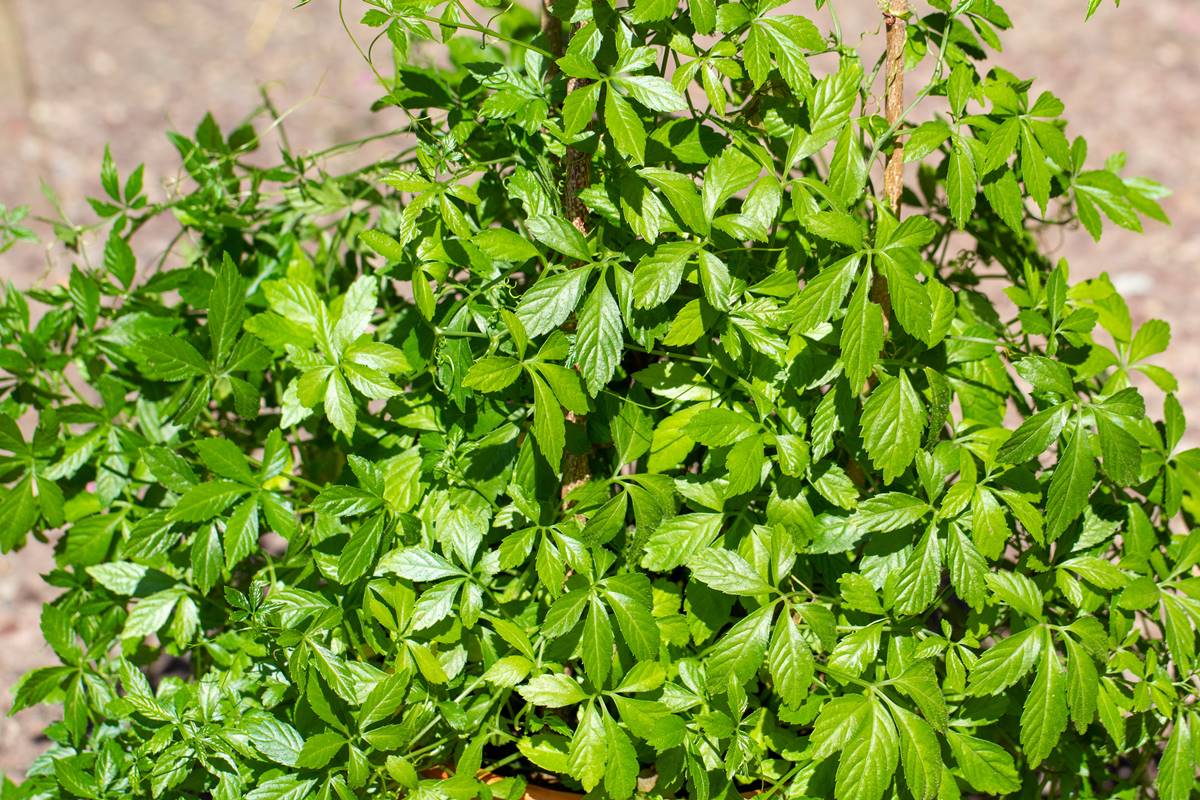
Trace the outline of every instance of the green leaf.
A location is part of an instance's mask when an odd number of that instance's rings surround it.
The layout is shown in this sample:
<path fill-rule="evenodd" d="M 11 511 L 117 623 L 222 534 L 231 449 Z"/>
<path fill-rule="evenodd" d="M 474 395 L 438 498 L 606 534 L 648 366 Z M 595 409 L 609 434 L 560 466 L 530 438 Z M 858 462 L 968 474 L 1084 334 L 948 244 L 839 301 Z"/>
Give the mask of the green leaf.
<path fill-rule="evenodd" d="M 852 519 L 855 528 L 864 533 L 879 532 L 888 532 L 902 529 L 920 520 L 930 513 L 930 506 L 917 498 L 900 492 L 883 492 L 864 500 L 858 507 Z"/>
<path fill-rule="evenodd" d="M 652 614 L 653 601 L 649 579 L 644 575 L 633 573 L 614 576 L 605 583 L 605 594 L 624 640 L 633 654 L 640 659 L 653 659 L 659 654 L 660 632 Z"/>
<path fill-rule="evenodd" d="M 560 404 L 567 409 L 578 414 L 585 414 L 588 410 L 588 399 L 578 372 L 557 365 L 545 363 L 539 363 L 532 366 L 550 388 Z"/>
<path fill-rule="evenodd" d="M 385 517 L 381 514 L 376 514 L 365 523 L 352 532 L 349 539 L 338 560 L 338 580 L 343 586 L 348 585 L 367 573 L 374 564 L 386 525 Z"/>
<path fill-rule="evenodd" d="M 711 221 L 727 200 L 750 185 L 761 173 L 762 169 L 758 162 L 736 149 L 731 148 L 724 151 L 711 162 L 705 170 L 702 195 L 704 217 Z"/>
<path fill-rule="evenodd" d="M 992 742 L 950 730 L 947 734 L 947 740 L 963 777 L 971 787 L 978 791 L 990 794 L 1005 795 L 1020 790 L 1021 782 L 1011 756 L 1000 746 Z"/>
<path fill-rule="evenodd" d="M 846 125 L 840 134 L 830 163 L 830 189 L 841 202 L 842 207 L 849 206 L 862 194 L 867 175 L 867 169 L 860 144 L 854 134 L 853 125 Z"/>
<path fill-rule="evenodd" d="M 1064 643 L 1067 655 L 1067 702 L 1071 719 L 1078 733 L 1085 734 L 1088 727 L 1096 716 L 1098 697 L 1102 692 L 1096 667 L 1090 655 L 1070 637 L 1065 636 L 1060 638 Z"/>
<path fill-rule="evenodd" d="M 525 238 L 512 230 L 500 228 L 486 228 L 476 233 L 471 241 L 493 258 L 518 264 L 523 263 L 538 256 L 538 249 Z"/>
<path fill-rule="evenodd" d="M 610 797 L 632 797 L 637 787 L 637 781 L 640 768 L 638 756 L 628 736 L 606 712 L 603 716 L 604 723 L 606 758 L 604 781 L 605 788 Z"/>
<path fill-rule="evenodd" d="M 181 595 L 178 589 L 168 589 L 151 595 L 139 601 L 126 619 L 120 638 L 138 638 L 155 634 L 167 623 Z"/>
<path fill-rule="evenodd" d="M 862 387 L 873 373 L 884 344 L 884 323 L 882 309 L 869 299 L 870 271 L 859 278 L 858 286 L 852 296 L 843 322 L 840 343 L 847 379 L 853 387 Z"/>
<path fill-rule="evenodd" d="M 877 258 L 877 262 L 886 278 L 893 311 L 902 328 L 917 340 L 924 340 L 932 328 L 932 308 L 926 287 L 916 280 L 906 263 L 901 263 L 888 254 L 880 254 Z"/>
<path fill-rule="evenodd" d="M 992 132 L 986 143 L 986 154 L 983 169 L 984 174 L 989 173 L 1005 165 L 1010 157 L 1015 153 L 1020 133 L 1020 120 L 1016 117 L 1009 117 Z"/>
<path fill-rule="evenodd" d="M 872 699 L 867 702 L 867 713 L 846 744 L 841 755 L 836 776 L 835 793 L 837 800 L 879 800 L 890 783 L 898 764 L 899 756 L 899 740 L 893 718 L 879 701 Z"/>
<path fill-rule="evenodd" d="M 659 572 L 666 572 L 686 563 L 715 539 L 722 526 L 723 518 L 722 514 L 697 513 L 677 516 L 663 522 L 651 535 L 647 541 L 640 562 L 643 568 Z"/>
<path fill-rule="evenodd" d="M 808 282 L 792 302 L 793 320 L 796 331 L 802 334 L 810 333 L 833 316 L 834 312 L 841 304 L 850 288 L 861 259 L 857 254 L 843 259 L 825 268 L 814 278 Z"/>
<path fill-rule="evenodd" d="M 1141 447 L 1134 435 L 1125 429 L 1122 417 L 1114 417 L 1097 409 L 1094 418 L 1105 473 L 1116 483 L 1121 486 L 1129 486 L 1135 484 L 1140 477 L 1141 459 Z"/>
<path fill-rule="evenodd" d="M 1009 524 L 1003 508 L 1000 504 L 995 493 L 983 486 L 977 486 L 971 498 L 971 525 L 973 542 L 985 559 L 995 559 L 1000 557 L 1010 536 Z"/>
<path fill-rule="evenodd" d="M 775 690 L 784 704 L 791 708 L 800 708 L 806 697 L 813 678 L 815 666 L 811 651 L 803 639 L 798 625 L 789 613 L 783 613 L 777 621 L 768 654 L 768 668 L 775 685 Z"/>
<path fill-rule="evenodd" d="M 716 21 L 716 0 L 688 0 L 688 10 L 697 33 L 707 35 L 713 32 Z"/>
<path fill-rule="evenodd" d="M 1014 171 L 1006 170 L 998 173 L 985 182 L 982 187 L 985 197 L 992 208 L 1004 223 L 1015 231 L 1022 231 L 1025 215 L 1024 199 Z"/>
<path fill-rule="evenodd" d="M 891 712 L 900 736 L 900 758 L 907 787 L 915 800 L 932 800 L 937 797 L 944 768 L 939 743 L 932 727 L 917 716 L 899 707 L 893 706 Z"/>
<path fill-rule="evenodd" d="M 619 153 L 629 159 L 637 166 L 645 162 L 646 134 L 643 124 L 631 104 L 609 88 L 605 93 L 604 114 L 606 129 L 611 136 L 614 144 Z"/>
<path fill-rule="evenodd" d="M 254 789 L 245 795 L 245 800 L 302 800 L 310 795 L 310 791 L 315 783 L 313 779 L 302 779 L 289 775 L 272 778 L 261 783 Z"/>
<path fill-rule="evenodd" d="M 662 703 L 629 698 L 614 694 L 612 698 L 620 715 L 621 720 L 635 736 L 645 741 L 659 753 L 680 746 L 685 735 L 685 724 L 682 718 L 670 713 Z"/>
<path fill-rule="evenodd" d="M 1046 409 L 1031 416 L 1023 422 L 998 451 L 997 458 L 1000 462 L 1014 464 L 1024 462 L 1041 455 L 1060 434 L 1069 416 L 1071 408 L 1069 404 L 1064 403 Z"/>
<path fill-rule="evenodd" d="M 1051 177 L 1045 154 L 1028 124 L 1022 124 L 1021 129 L 1021 155 L 1020 162 L 1022 179 L 1029 194 L 1037 203 L 1044 215 L 1049 200 Z"/>
<path fill-rule="evenodd" d="M 924 420 L 924 410 L 919 397 L 905 373 L 901 372 L 898 378 L 887 378 L 878 385 L 864 405 L 860 423 L 864 446 L 874 465 L 882 471 L 884 483 L 888 484 L 904 473 L 920 446 Z"/>
<path fill-rule="evenodd" d="M 94 800 L 100 800 L 101 796 L 94 787 L 95 781 L 94 777 L 83 769 L 74 759 L 63 758 L 52 761 L 54 776 L 57 780 L 71 795 Z M 4 783 L 0 785 L 6 797 L 9 793 L 6 779 Z"/>
<path fill-rule="evenodd" d="M 223 257 L 221 266 L 217 271 L 210 295 L 209 304 L 207 330 L 211 344 L 213 362 L 220 364 L 224 362 L 240 332 L 244 315 L 245 291 L 242 278 L 227 252 Z"/>
<path fill-rule="evenodd" d="M 703 290 L 706 298 L 714 308 L 723 311 L 728 309 L 730 305 L 731 276 L 725 263 L 707 251 L 700 251 L 698 261 L 699 273 Z"/>
<path fill-rule="evenodd" d="M 877 656 L 881 640 L 882 626 L 881 622 L 873 622 L 868 625 L 852 631 L 840 639 L 830 654 L 828 662 L 830 667 L 847 672 L 854 676 L 860 675 Z"/>
<path fill-rule="evenodd" d="M 219 581 L 224 563 L 220 539 L 214 525 L 205 525 L 194 535 L 190 556 L 193 580 L 201 593 L 207 594 Z"/>
<path fill-rule="evenodd" d="M 946 182 L 949 206 L 956 225 L 960 229 L 965 228 L 975 209 L 977 193 L 977 177 L 973 158 L 969 150 L 956 139 L 949 155 Z"/>
<path fill-rule="evenodd" d="M 494 392 L 502 390 L 510 385 L 520 376 L 522 369 L 521 362 L 513 358 L 505 356 L 488 356 L 472 364 L 463 380 L 464 386 L 486 392 Z"/>
<path fill-rule="evenodd" d="M 1043 598 L 1042 591 L 1033 580 L 1023 573 L 1002 571 L 988 573 L 986 580 L 988 586 L 1003 605 L 1010 606 L 1021 613 L 1038 620 L 1043 619 Z"/>
<path fill-rule="evenodd" d="M 563 117 L 564 133 L 568 136 L 574 136 L 585 130 L 591 123 L 595 115 L 598 105 L 600 92 L 603 85 L 599 83 L 589 83 L 573 90 L 564 100 L 562 113 Z"/>
<path fill-rule="evenodd" d="M 606 773 L 608 749 L 605 728 L 601 715 L 590 703 L 582 712 L 570 743 L 568 773 L 583 785 L 584 789 L 589 792 L 598 785 Z"/>
<path fill-rule="evenodd" d="M 1043 634 L 1040 662 L 1037 673 L 1025 702 L 1021 717 L 1021 743 L 1030 767 L 1036 767 L 1053 751 L 1066 728 L 1068 718 L 1066 673 L 1047 634 Z"/>
<path fill-rule="evenodd" d="M 922 160 L 935 151 L 951 136 L 950 126 L 943 120 L 933 120 L 921 124 L 910 132 L 905 143 L 904 154 L 906 163 Z"/>
<path fill-rule="evenodd" d="M 705 658 L 708 672 L 709 684 L 715 693 L 722 693 L 728 687 L 731 677 L 741 685 L 751 680 L 763 663 L 770 639 L 773 607 L 767 606 L 758 609 L 737 621 L 708 651 Z"/>
<path fill-rule="evenodd" d="M 645 166 L 637 172 L 665 195 L 671 207 L 686 226 L 699 233 L 708 234 L 710 227 L 709 221 L 704 214 L 701 197 L 692 178 L 670 170 Z M 677 247 L 690 246 L 685 243 L 671 243 Z"/>
<path fill-rule="evenodd" d="M 966 537 L 957 525 L 951 525 L 947 537 L 947 560 L 951 582 L 960 598 L 974 610 L 981 610 L 985 604 L 987 599 L 985 577 L 987 573 L 987 563 L 970 539 Z"/>
<path fill-rule="evenodd" d="M 251 486 L 256 486 L 257 482 L 246 458 L 241 449 L 232 441 L 222 438 L 207 438 L 196 442 L 196 449 L 202 461 L 214 474 Z"/>
<path fill-rule="evenodd" d="M 589 268 L 575 268 L 542 278 L 523 294 L 517 307 L 516 314 L 530 337 L 538 337 L 562 325 L 575 309 L 591 272 Z"/>
<path fill-rule="evenodd" d="M 584 702 L 588 696 L 577 682 L 568 676 L 560 674 L 548 674 L 535 677 L 517 691 L 523 698 L 536 705 L 551 708 L 560 708 Z"/>
<path fill-rule="evenodd" d="M 1186 800 L 1192 796 L 1196 786 L 1196 752 L 1191 716 L 1182 712 L 1177 715 L 1171 735 L 1159 761 L 1155 786 L 1162 800 Z"/>
<path fill-rule="evenodd" d="M 1050 542 L 1056 540 L 1082 512 L 1086 505 L 1094 484 L 1096 468 L 1095 461 L 1090 452 L 1090 438 L 1081 420 L 1076 423 L 1075 432 L 1055 467 L 1047 493 L 1047 502 L 1045 535 Z"/>
<path fill-rule="evenodd" d="M 986 650 L 971 669 L 969 693 L 976 696 L 995 695 L 1015 684 L 1033 667 L 1042 648 L 1043 641 L 1037 628 L 1029 628 L 1005 638 Z"/>
<path fill-rule="evenodd" d="M 610 620 L 604 605 L 594 596 L 588 604 L 588 610 L 584 623 L 581 641 L 581 652 L 586 674 L 595 686 L 602 687 L 607 680 L 612 664 L 613 634 Z"/>
<path fill-rule="evenodd" d="M 111 562 L 86 567 L 86 572 L 90 575 L 99 583 L 114 593 L 126 595 L 135 595 L 138 586 L 148 573 L 147 567 L 129 562 Z"/>
<path fill-rule="evenodd" d="M 393 573 L 409 580 L 421 582 L 431 582 L 453 577 L 464 576 L 463 572 L 441 556 L 421 547 L 406 547 L 389 552 L 380 559 L 377 569 L 378 572 Z"/>
<path fill-rule="evenodd" d="M 1015 364 L 1015 368 L 1018 374 L 1032 385 L 1035 391 L 1052 392 L 1066 398 L 1075 396 L 1074 383 L 1066 366 L 1049 358 L 1034 355 L 1025 357 Z"/>
<path fill-rule="evenodd" d="M 145 376 L 154 380 L 179 381 L 208 374 L 210 367 L 202 355 L 185 340 L 168 336 L 151 336 L 135 345 L 132 352 Z"/>
<path fill-rule="evenodd" d="M 1096 697 L 1098 715 L 1105 730 L 1118 751 L 1124 749 L 1125 732 L 1126 728 L 1125 719 L 1118 703 L 1120 693 L 1110 679 L 1102 677 L 1099 691 Z"/>
<path fill-rule="evenodd" d="M 873 712 L 872 705 L 864 694 L 847 694 L 834 696 L 822 706 L 810 738 L 813 748 L 813 760 L 821 760 L 843 749 Z"/>
<path fill-rule="evenodd" d="M 125 289 L 129 289 L 132 285 L 136 272 L 136 260 L 134 252 L 128 242 L 118 234 L 117 229 L 113 227 L 107 240 L 104 251 L 104 266 L 107 271 L 114 276 Z"/>
<path fill-rule="evenodd" d="M 903 615 L 920 614 L 934 602 L 941 579 L 941 555 L 939 541 L 935 528 L 931 527 L 918 543 L 904 568 L 895 579 L 894 588 L 889 584 L 890 593 L 894 595 L 893 608 L 896 613 Z"/>
<path fill-rule="evenodd" d="M 334 758 L 346 744 L 346 740 L 341 734 L 331 731 L 327 731 L 316 735 L 306 740 L 295 761 L 295 766 L 306 769 L 324 769 Z"/>
<path fill-rule="evenodd" d="M 348 438 L 352 437 L 356 424 L 357 408 L 346 382 L 338 371 L 332 371 L 329 376 L 324 395 L 323 402 L 326 414 L 333 426 Z"/>
<path fill-rule="evenodd" d="M 398 241 L 393 237 L 376 229 L 367 229 L 359 232 L 359 239 L 376 253 L 382 256 L 390 262 L 400 262 L 405 260 L 405 251 Z"/>
<path fill-rule="evenodd" d="M 819 151 L 836 136 L 847 122 L 857 99 L 863 76 L 861 67 L 855 59 L 845 59 L 837 71 L 818 81 L 809 101 L 809 127 L 808 132 L 796 127 L 789 149 L 788 163 L 790 167 Z"/>
<path fill-rule="evenodd" d="M 693 441 L 711 447 L 719 447 L 732 445 L 758 433 L 761 429 L 760 424 L 735 410 L 723 408 L 698 408 L 684 426 L 683 430 Z"/>
<path fill-rule="evenodd" d="M 581 309 L 578 319 L 576 339 L 572 357 L 579 369 L 589 393 L 594 397 L 605 387 L 612 378 L 619 364 L 623 341 L 623 325 L 620 310 L 605 281 L 600 280 Z"/>
<path fill-rule="evenodd" d="M 256 750 L 275 763 L 290 767 L 296 767 L 305 741 L 292 725 L 271 715 L 256 713 L 243 724 L 243 730 Z"/>
<path fill-rule="evenodd" d="M 217 516 L 249 491 L 245 485 L 225 480 L 219 480 L 197 485 L 188 490 L 168 512 L 169 519 L 187 522 L 203 522 Z"/>
<path fill-rule="evenodd" d="M 634 271 L 634 304 L 639 308 L 656 308 L 670 299 L 674 294 L 682 281 L 687 264 L 698 250 L 698 245 L 686 242 L 673 242 L 661 246 L 640 260 Z"/>
<path fill-rule="evenodd" d="M 637 0 L 633 5 L 631 20 L 639 24 L 658 21 L 670 17 L 676 12 L 678 3 L 673 0 Z"/>
<path fill-rule="evenodd" d="M 688 562 L 692 577 L 720 592 L 733 595 L 750 596 L 768 594 L 774 589 L 748 562 L 735 552 L 714 546 L 698 553 Z"/>
<path fill-rule="evenodd" d="M 1150 357 L 1166 351 L 1170 343 L 1171 333 L 1169 324 L 1161 320 L 1151 319 L 1137 329 L 1129 348 L 1129 360 L 1134 363 L 1142 361 Z"/>
<path fill-rule="evenodd" d="M 636 100 L 649 110 L 663 112 L 673 112 L 682 111 L 687 108 L 687 101 L 666 79 L 655 75 L 620 75 L 614 81 Z"/>
<path fill-rule="evenodd" d="M 550 215 L 532 216 L 525 221 L 525 227 L 536 240 L 569 257 L 583 261 L 590 261 L 591 253 L 587 240 L 575 226 L 561 217 Z M 528 330 L 530 326 L 526 320 L 522 319 Z M 541 335 L 530 330 L 530 336 Z M 520 309 L 517 316 L 521 316 Z"/>
<path fill-rule="evenodd" d="M 808 90 L 811 80 L 807 56 L 803 50 L 819 51 L 825 47 L 824 37 L 810 19 L 797 15 L 783 15 L 774 17 L 759 17 L 753 25 L 766 35 L 779 72 L 793 92 L 799 97 Z"/>

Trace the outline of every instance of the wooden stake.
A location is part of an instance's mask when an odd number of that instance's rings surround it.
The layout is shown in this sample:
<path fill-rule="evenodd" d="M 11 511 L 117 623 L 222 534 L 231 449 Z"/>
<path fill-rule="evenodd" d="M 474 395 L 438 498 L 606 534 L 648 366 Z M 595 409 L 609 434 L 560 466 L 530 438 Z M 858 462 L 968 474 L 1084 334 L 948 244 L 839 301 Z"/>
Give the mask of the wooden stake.
<path fill-rule="evenodd" d="M 563 210 L 569 220 L 581 234 L 588 235 L 588 208 L 579 197 L 592 181 L 592 156 L 575 148 L 568 148 L 563 158 Z M 563 486 L 560 495 L 565 501 L 567 495 L 592 479 L 592 465 L 587 452 L 577 454 L 568 451 L 563 453 Z M 562 22 L 550 12 L 551 0 L 542 0 L 541 15 L 541 29 L 550 45 L 551 54 L 562 55 L 564 51 Z M 588 81 L 578 78 L 570 78 L 566 84 L 566 95 L 580 88 Z M 587 426 L 587 418 L 568 410 L 565 421 Z M 550 74 L 557 72 L 557 66 L 552 66 Z"/>
<path fill-rule="evenodd" d="M 546 42 L 546 49 L 556 57 L 561 57 L 564 51 L 563 38 L 563 29 L 561 20 L 554 16 L 551 9 L 552 0 L 542 0 L 540 27 Z M 547 66 L 546 77 L 550 78 L 557 74 L 558 67 L 554 60 L 549 60 Z"/>
<path fill-rule="evenodd" d="M 890 0 L 884 14 L 886 28 L 885 113 L 889 125 L 894 125 L 904 112 L 904 82 L 906 35 L 906 23 L 904 19 L 908 12 L 908 0 Z M 903 186 L 904 154 L 902 141 L 897 134 L 885 167 L 884 182 L 885 196 L 892 212 L 898 216 Z"/>
<path fill-rule="evenodd" d="M 888 0 L 884 13 L 886 32 L 885 83 L 885 115 L 889 125 L 893 125 L 903 115 L 906 30 L 904 17 L 908 12 L 908 0 Z M 890 210 L 899 218 L 904 178 L 904 158 L 903 145 L 897 132 L 891 152 L 887 158 L 884 174 L 884 195 Z M 890 319 L 892 310 L 889 291 L 885 278 L 877 273 L 874 277 L 871 289 L 871 299 L 882 307 L 886 326 Z"/>

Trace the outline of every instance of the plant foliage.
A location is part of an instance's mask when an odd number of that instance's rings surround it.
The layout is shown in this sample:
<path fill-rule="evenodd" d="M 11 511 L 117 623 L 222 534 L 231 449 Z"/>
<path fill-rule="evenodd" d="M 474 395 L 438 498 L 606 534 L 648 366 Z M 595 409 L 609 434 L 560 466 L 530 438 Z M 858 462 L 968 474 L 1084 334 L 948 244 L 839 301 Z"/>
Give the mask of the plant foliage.
<path fill-rule="evenodd" d="M 328 171 L 330 152 L 246 158 L 275 119 L 225 132 L 208 116 L 191 137 L 173 132 L 190 188 L 157 200 L 105 155 L 94 226 L 54 223 L 72 269 L 61 285 L 5 292 L 0 317 L 0 550 L 53 540 L 59 597 L 44 608 L 41 631 L 61 663 L 30 672 L 16 688 L 14 708 L 60 704 L 49 751 L 2 798 L 519 798 L 527 781 L 608 798 L 777 798 L 1192 797 L 1197 763 L 1196 625 L 1200 622 L 1198 451 L 1180 449 L 1186 426 L 1172 375 L 1153 361 L 1170 340 L 1165 322 L 1138 325 L 1107 277 L 1074 283 L 1039 243 L 1049 225 L 1081 225 L 1089 234 L 1165 219 L 1156 182 L 1123 176 L 1119 154 L 1097 166 L 1066 124 L 1058 97 L 987 61 L 1011 21 L 993 0 L 934 0 L 879 21 L 905 36 L 900 62 L 861 54 L 824 0 L 803 17 L 771 2 L 636 0 L 630 7 L 558 1 L 545 20 L 518 6 L 480 9 L 454 0 L 369 0 L 363 22 L 379 34 L 380 111 L 402 118 L 392 158 L 345 174 Z M 177 245 L 157 260 L 138 259 L 135 235 L 158 216 L 176 221 Z M 931 79 L 885 115 L 881 85 L 907 69 Z M 902 141 L 909 182 L 893 206 L 878 169 Z M 31 236 L 19 212 L 0 212 L 0 247 Z"/>

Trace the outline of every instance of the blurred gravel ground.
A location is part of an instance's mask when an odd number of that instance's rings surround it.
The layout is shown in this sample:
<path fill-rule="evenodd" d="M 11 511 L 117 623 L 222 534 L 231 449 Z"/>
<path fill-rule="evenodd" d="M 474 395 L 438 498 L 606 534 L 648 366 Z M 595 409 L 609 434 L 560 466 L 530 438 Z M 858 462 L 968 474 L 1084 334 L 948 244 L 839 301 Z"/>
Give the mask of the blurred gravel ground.
<path fill-rule="evenodd" d="M 288 112 L 286 128 L 296 150 L 313 150 L 401 125 L 397 112 L 370 113 L 376 94 L 373 76 L 346 39 L 333 0 L 317 0 L 297 10 L 286 0 L 110 0 L 88 11 L 73 0 L 0 0 L 0 204 L 32 204 L 42 214 L 50 210 L 38 193 L 39 179 L 56 188 L 70 217 L 90 219 L 84 197 L 99 194 L 98 166 L 107 143 L 123 173 L 144 160 L 147 186 L 162 192 L 178 174 L 178 160 L 163 133 L 167 128 L 189 133 L 209 109 L 226 131 L 260 105 L 259 85 L 266 87 L 277 107 Z M 1081 230 L 1049 232 L 1048 242 L 1071 262 L 1076 279 L 1109 272 L 1128 297 L 1137 323 L 1156 317 L 1170 321 L 1176 337 L 1171 351 L 1158 361 L 1180 376 L 1180 398 L 1193 421 L 1200 424 L 1200 318 L 1191 307 L 1200 295 L 1200 67 L 1194 51 L 1200 39 L 1200 5 L 1193 0 L 1156 0 L 1113 9 L 1108 2 L 1089 24 L 1082 23 L 1085 0 L 1009 0 L 1017 32 L 997 62 L 1055 92 L 1066 102 L 1071 134 L 1085 134 L 1094 161 L 1127 148 L 1130 174 L 1159 179 L 1177 191 L 1164 205 L 1175 223 L 1169 229 L 1154 223 L 1145 237 L 1108 227 L 1099 247 Z M 38 545 L 0 559 L 0 714 L 10 705 L 7 689 L 25 670 L 53 661 L 36 625 L 41 605 L 49 596 L 38 576 L 53 566 L 48 546 Z M 0 717 L 0 768 L 16 778 L 43 746 L 35 737 L 54 711 L 34 708 L 12 718 Z M 25 289 L 43 276 L 65 275 L 63 255 L 25 247 L 0 256 L 0 276 Z M 837 0 L 845 32 L 874 31 L 879 23 L 876 0 Z M 358 13 L 357 0 L 347 0 L 348 11 Z M 812 4 L 796 4 L 801 14 Z"/>

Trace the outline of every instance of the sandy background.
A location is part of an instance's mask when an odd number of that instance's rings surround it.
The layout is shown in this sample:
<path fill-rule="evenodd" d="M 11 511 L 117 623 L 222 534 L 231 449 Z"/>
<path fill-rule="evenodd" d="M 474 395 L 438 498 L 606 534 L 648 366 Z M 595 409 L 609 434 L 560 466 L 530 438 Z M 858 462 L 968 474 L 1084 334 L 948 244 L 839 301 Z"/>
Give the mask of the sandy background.
<path fill-rule="evenodd" d="M 345 36 L 333 0 L 317 0 L 298 10 L 285 0 L 110 0 L 83 10 L 75 0 L 0 0 L 0 205 L 32 204 L 37 213 L 49 210 L 37 191 L 41 179 L 56 189 L 72 218 L 91 220 L 84 198 L 99 195 L 98 167 L 105 144 L 110 144 L 122 174 L 145 160 L 147 186 L 157 192 L 178 174 L 177 156 L 162 132 L 170 127 L 190 134 L 205 111 L 211 110 L 225 131 L 241 121 L 260 104 L 259 86 L 265 87 L 279 109 L 289 111 L 287 128 L 293 147 L 309 151 L 400 125 L 399 112 L 370 113 L 376 95 L 374 79 Z M 1128 297 L 1137 322 L 1156 317 L 1169 321 L 1175 334 L 1172 350 L 1158 361 L 1180 377 L 1180 397 L 1192 420 L 1200 420 L 1200 278 L 1200 55 L 1200 5 L 1193 0 L 1154 0 L 1114 10 L 1109 2 L 1089 24 L 1083 24 L 1084 0 L 1011 0 L 1006 4 L 1018 29 L 998 61 L 1022 76 L 1034 76 L 1066 102 L 1071 134 L 1086 134 L 1095 162 L 1116 151 L 1129 150 L 1129 174 L 1150 176 L 1176 189 L 1164 204 L 1174 223 L 1170 228 L 1155 224 L 1143 236 L 1107 228 L 1099 247 L 1082 231 L 1061 231 L 1050 244 L 1070 260 L 1075 278 L 1109 272 Z M 36 626 L 40 606 L 47 596 L 38 576 L 53 565 L 46 545 L 33 545 L 18 555 L 0 556 L 0 715 L 9 707 L 8 687 L 26 670 L 52 660 Z M 12 718 L 0 716 L 0 769 L 17 778 L 41 748 L 35 733 L 53 715 L 50 709 L 32 709 Z M 33 245 L 0 254 L 0 277 L 26 289 L 43 274 L 57 275 L 67 263 Z M 845 32 L 873 31 L 878 24 L 876 0 L 836 0 Z M 357 16 L 362 7 L 354 0 L 345 0 L 348 11 Z"/>

